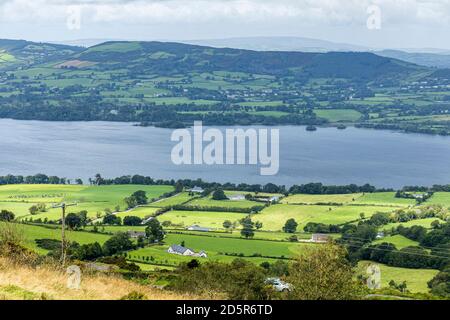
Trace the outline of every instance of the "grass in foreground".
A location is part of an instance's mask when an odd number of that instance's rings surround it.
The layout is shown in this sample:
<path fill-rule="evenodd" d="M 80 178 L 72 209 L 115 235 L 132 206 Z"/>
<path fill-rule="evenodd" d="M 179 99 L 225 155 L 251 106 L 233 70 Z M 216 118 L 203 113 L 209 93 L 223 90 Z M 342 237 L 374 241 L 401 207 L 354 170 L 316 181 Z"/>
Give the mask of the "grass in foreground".
<path fill-rule="evenodd" d="M 42 266 L 36 269 L 21 265 L 14 264 L 4 258 L 0 258 L 0 300 L 4 299 L 9 300 L 40 300 L 44 299 L 67 300 L 117 300 L 133 292 L 138 292 L 143 294 L 150 300 L 166 300 L 173 299 L 177 300 L 188 299 L 196 299 L 197 297 L 190 295 L 186 295 L 174 293 L 153 288 L 122 279 L 119 275 L 115 276 L 111 275 L 95 274 L 94 275 L 84 274 L 82 276 L 81 286 L 79 290 L 68 289 L 67 286 L 68 277 L 64 270 L 59 270 L 51 267 Z"/>

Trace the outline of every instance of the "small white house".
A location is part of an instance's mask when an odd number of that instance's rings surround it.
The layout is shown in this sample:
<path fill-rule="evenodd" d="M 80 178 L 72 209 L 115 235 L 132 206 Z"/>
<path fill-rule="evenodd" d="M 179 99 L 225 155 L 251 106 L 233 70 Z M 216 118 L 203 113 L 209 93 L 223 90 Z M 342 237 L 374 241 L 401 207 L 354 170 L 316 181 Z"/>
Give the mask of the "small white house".
<path fill-rule="evenodd" d="M 203 251 L 203 250 L 198 253 L 197 254 L 194 250 L 178 245 L 171 245 L 167 251 L 168 253 L 181 255 L 186 256 L 199 257 L 203 258 L 207 258 L 208 257 L 205 251 Z"/>
<path fill-rule="evenodd" d="M 170 246 L 167 252 L 172 254 L 176 254 L 186 256 L 192 256 L 196 253 L 194 251 L 188 248 L 178 245 L 173 245 L 171 246 Z"/>
<path fill-rule="evenodd" d="M 211 231 L 211 229 L 204 227 L 202 227 L 198 225 L 193 225 L 189 227 L 188 226 L 187 230 L 192 231 L 207 232 Z"/>
<path fill-rule="evenodd" d="M 232 195 L 228 197 L 230 199 L 228 200 L 235 201 L 241 201 L 245 200 L 245 196 L 241 194 L 235 194 L 237 195 Z"/>
<path fill-rule="evenodd" d="M 190 189 L 189 192 L 196 193 L 203 193 L 204 191 L 204 189 L 200 187 L 194 186 L 194 188 Z"/>

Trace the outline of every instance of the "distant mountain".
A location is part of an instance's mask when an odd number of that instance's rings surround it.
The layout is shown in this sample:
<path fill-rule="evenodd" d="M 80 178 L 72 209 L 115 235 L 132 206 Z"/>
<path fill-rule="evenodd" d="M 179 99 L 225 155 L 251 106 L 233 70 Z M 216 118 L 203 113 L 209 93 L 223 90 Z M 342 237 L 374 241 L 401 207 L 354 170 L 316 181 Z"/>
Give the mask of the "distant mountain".
<path fill-rule="evenodd" d="M 61 44 L 71 46 L 76 46 L 83 47 L 87 48 L 93 46 L 103 43 L 113 41 L 125 41 L 122 39 L 77 39 L 73 40 L 55 41 L 50 41 L 50 43 Z"/>
<path fill-rule="evenodd" d="M 300 37 L 243 37 L 241 38 L 215 39 L 205 40 L 196 40 L 178 41 L 183 43 L 224 48 L 226 47 L 231 48 L 252 50 L 261 51 L 290 51 L 313 52 L 347 51 L 369 51 L 370 49 L 366 47 L 343 43 L 339 43 L 323 40 Z"/>
<path fill-rule="evenodd" d="M 393 58 L 413 63 L 420 65 L 439 68 L 450 68 L 450 54 L 423 53 L 413 52 L 407 52 L 396 50 L 385 50 L 381 51 L 374 52 L 379 55 L 386 57 Z"/>
<path fill-rule="evenodd" d="M 291 75 L 301 79 L 331 77 L 338 78 L 374 80 L 379 77 L 387 78 L 400 76 L 419 69 L 415 65 L 365 52 L 334 52 L 320 53 L 273 51 L 258 51 L 224 48 L 216 48 L 178 43 L 156 42 L 123 42 L 109 42 L 91 47 L 76 55 L 76 59 L 95 63 L 94 69 L 125 69 L 138 74 L 187 74 L 193 72 L 228 71 L 285 76 Z"/>

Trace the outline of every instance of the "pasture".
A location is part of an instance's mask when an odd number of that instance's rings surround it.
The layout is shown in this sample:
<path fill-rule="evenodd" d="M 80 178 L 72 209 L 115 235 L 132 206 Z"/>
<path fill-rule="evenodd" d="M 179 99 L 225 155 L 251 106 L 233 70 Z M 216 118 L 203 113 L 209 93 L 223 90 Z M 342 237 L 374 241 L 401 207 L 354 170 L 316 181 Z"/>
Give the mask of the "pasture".
<path fill-rule="evenodd" d="M 253 215 L 253 220 L 263 222 L 263 230 L 280 231 L 288 219 L 293 218 L 299 225 L 297 230 L 301 231 L 305 225 L 310 222 L 329 224 L 341 224 L 353 221 L 359 220 L 362 212 L 365 218 L 368 218 L 378 212 L 390 212 L 394 209 L 392 207 L 378 206 L 342 206 L 310 205 L 298 205 L 276 204 L 262 210 L 261 213 Z"/>
<path fill-rule="evenodd" d="M 375 244 L 386 243 L 390 243 L 395 245 L 398 250 L 410 246 L 418 246 L 419 242 L 411 240 L 401 235 L 392 235 L 394 236 L 390 236 L 379 239 L 373 242 Z"/>
<path fill-rule="evenodd" d="M 281 200 L 281 203 L 288 204 L 306 204 L 329 203 L 336 203 L 342 204 L 354 202 L 362 196 L 362 194 L 345 194 L 321 195 L 299 194 L 294 194 L 296 195 L 291 195 Z"/>
<path fill-rule="evenodd" d="M 393 279 L 396 283 L 400 283 L 406 281 L 407 286 L 407 290 L 408 290 L 414 293 L 419 293 L 417 292 L 426 293 L 429 291 L 427 284 L 427 282 L 433 278 L 438 272 L 438 270 L 426 269 L 412 269 L 393 267 L 381 264 L 377 264 L 381 270 L 381 284 L 383 288 L 389 288 L 389 282 Z M 363 274 L 368 265 L 372 263 L 368 261 L 362 261 L 357 265 Z"/>
<path fill-rule="evenodd" d="M 183 211 L 173 210 L 165 213 L 157 217 L 160 222 L 169 221 L 174 225 L 181 227 L 186 227 L 195 224 L 199 225 L 203 227 L 207 227 L 217 229 L 222 229 L 223 222 L 226 220 L 237 223 L 240 219 L 245 218 L 248 214 L 229 212 L 198 211 Z"/>

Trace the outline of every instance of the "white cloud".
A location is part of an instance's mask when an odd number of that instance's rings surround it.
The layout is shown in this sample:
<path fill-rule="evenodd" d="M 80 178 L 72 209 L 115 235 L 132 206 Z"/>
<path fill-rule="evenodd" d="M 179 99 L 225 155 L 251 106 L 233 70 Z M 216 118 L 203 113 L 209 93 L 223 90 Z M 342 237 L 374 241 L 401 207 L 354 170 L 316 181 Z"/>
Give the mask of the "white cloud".
<path fill-rule="evenodd" d="M 450 0 L 146 0 L 11 0 L 2 0 L 0 4 L 0 20 L 5 21 L 33 21 L 37 23 L 62 20 L 66 19 L 66 7 L 72 5 L 81 6 L 84 18 L 88 21 L 99 23 L 103 22 L 142 23 L 213 22 L 218 20 L 243 21 L 265 21 L 269 24 L 272 20 L 297 19 L 299 24 L 336 25 L 362 23 L 367 19 L 366 10 L 370 4 L 378 4 L 381 8 L 384 22 L 393 25 L 411 24 L 413 23 L 448 26 L 450 22 Z"/>

